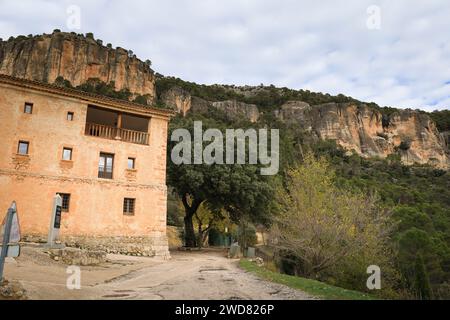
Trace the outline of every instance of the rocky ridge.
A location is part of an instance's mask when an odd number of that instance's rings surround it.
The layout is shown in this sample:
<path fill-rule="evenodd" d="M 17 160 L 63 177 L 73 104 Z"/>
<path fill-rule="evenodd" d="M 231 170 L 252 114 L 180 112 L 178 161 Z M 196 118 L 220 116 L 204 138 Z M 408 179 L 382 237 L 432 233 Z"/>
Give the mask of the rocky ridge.
<path fill-rule="evenodd" d="M 55 31 L 51 34 L 34 36 L 11 38 L 7 41 L 0 40 L 0 74 L 6 74 L 11 76 L 50 83 L 54 83 L 57 78 L 61 77 L 68 81 L 74 86 L 82 85 L 90 79 L 97 79 L 106 83 L 113 83 L 117 91 L 128 89 L 135 96 L 146 96 L 150 102 L 155 96 L 155 77 L 149 63 L 141 61 L 131 52 L 119 47 L 115 49 L 109 44 L 105 46 L 101 40 L 95 40 L 93 34 L 82 35 Z"/>
<path fill-rule="evenodd" d="M 302 101 L 289 101 L 273 111 L 275 117 L 290 125 L 296 125 L 318 138 L 333 140 L 350 152 L 355 152 L 364 157 L 374 157 L 385 158 L 392 154 L 399 154 L 404 164 L 430 164 L 436 167 L 446 169 L 450 168 L 450 159 L 447 141 L 449 135 L 439 133 L 435 124 L 428 115 L 414 110 L 399 110 L 388 116 L 384 115 L 379 111 L 362 103 L 329 103 L 312 106 Z M 191 95 L 186 91 L 178 87 L 169 90 L 171 94 L 163 95 L 163 102 L 184 115 L 188 112 L 204 113 L 211 108 L 222 110 L 231 120 L 245 119 L 251 122 L 257 122 L 262 113 L 256 105 L 240 102 L 235 100 L 215 101 L 208 101 Z M 170 96 L 170 100 L 164 98 Z"/>

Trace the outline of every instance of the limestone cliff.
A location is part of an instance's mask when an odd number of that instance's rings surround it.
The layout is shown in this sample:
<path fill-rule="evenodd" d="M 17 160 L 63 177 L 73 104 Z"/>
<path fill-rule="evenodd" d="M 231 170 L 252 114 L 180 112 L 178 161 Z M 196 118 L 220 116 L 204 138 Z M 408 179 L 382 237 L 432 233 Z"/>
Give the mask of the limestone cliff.
<path fill-rule="evenodd" d="M 167 107 L 172 109 L 184 115 L 191 109 L 191 95 L 186 91 L 179 87 L 175 86 L 166 91 L 162 93 L 161 99 Z"/>
<path fill-rule="evenodd" d="M 222 111 L 227 115 L 229 119 L 234 120 L 244 119 L 254 123 L 258 121 L 260 114 L 256 105 L 241 102 L 234 100 L 217 101 L 213 102 L 189 95 L 191 94 L 179 87 L 175 86 L 161 94 L 161 99 L 166 106 L 184 115 L 189 111 L 200 113 L 205 113 L 210 108 L 214 108 Z"/>
<path fill-rule="evenodd" d="M 260 115 L 257 106 L 253 104 L 249 104 L 241 102 L 234 100 L 227 100 L 225 101 L 212 102 L 212 106 L 215 108 L 224 111 L 230 118 L 235 120 L 240 119 L 245 119 L 253 123 L 258 121 Z"/>
<path fill-rule="evenodd" d="M 154 74 L 149 65 L 136 58 L 136 56 L 122 48 L 113 49 L 110 45 L 104 46 L 100 40 L 95 41 L 92 35 L 83 36 L 72 33 L 55 32 L 50 35 L 45 35 L 13 38 L 7 41 L 0 41 L 0 73 L 17 77 L 52 83 L 60 76 L 69 81 L 75 86 L 85 83 L 89 78 L 97 78 L 106 83 L 114 82 L 116 90 L 128 89 L 135 95 L 148 95 L 150 101 L 155 95 L 155 79 Z"/>
<path fill-rule="evenodd" d="M 438 167 L 445 168 L 450 167 L 450 161 L 448 151 L 444 137 L 439 133 L 433 121 L 426 114 L 411 110 L 399 110 L 388 117 L 383 115 L 378 111 L 364 104 L 344 103 L 331 103 L 314 106 L 298 101 L 290 101 L 274 113 L 279 118 L 291 124 L 296 124 L 320 138 L 334 140 L 347 150 L 355 152 L 366 157 L 377 157 L 384 158 L 391 154 L 399 154 L 405 164 L 422 163 L 429 163 Z"/>
<path fill-rule="evenodd" d="M 445 131 L 441 133 L 441 136 L 444 140 L 446 144 L 447 148 L 449 148 L 450 150 L 450 131 Z"/>
<path fill-rule="evenodd" d="M 377 110 L 361 103 L 330 103 L 312 106 L 302 101 L 289 101 L 273 112 L 276 117 L 290 125 L 298 126 L 303 130 L 320 139 L 327 139 L 334 140 L 345 149 L 351 152 L 355 152 L 364 157 L 375 157 L 384 158 L 392 154 L 398 154 L 404 163 L 409 164 L 418 163 L 423 164 L 428 163 L 441 168 L 450 168 L 450 161 L 446 139 L 447 135 L 439 133 L 434 122 L 425 114 L 418 111 L 408 110 L 399 110 L 389 116 L 383 115 Z M 188 112 L 203 113 L 212 108 L 222 110 L 231 120 L 245 119 L 256 123 L 261 115 L 256 105 L 239 102 L 235 100 L 215 101 L 208 101 L 191 95 L 186 91 L 176 87 L 169 90 L 163 95 L 165 103 L 184 115 Z"/>

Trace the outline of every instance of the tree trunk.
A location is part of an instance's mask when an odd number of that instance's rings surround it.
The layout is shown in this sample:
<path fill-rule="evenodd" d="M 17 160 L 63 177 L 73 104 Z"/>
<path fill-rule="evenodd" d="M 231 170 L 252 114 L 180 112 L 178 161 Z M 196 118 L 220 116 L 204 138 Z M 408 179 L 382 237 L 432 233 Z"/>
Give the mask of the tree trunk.
<path fill-rule="evenodd" d="M 192 216 L 187 213 L 185 217 L 184 216 L 185 232 L 185 246 L 188 247 L 195 247 L 197 246 L 196 239 L 193 222 L 192 220 Z"/>
<path fill-rule="evenodd" d="M 200 218 L 199 220 L 197 216 L 198 225 L 197 242 L 198 247 L 201 249 L 203 244 L 202 239 L 203 230 L 202 229 L 202 224 L 200 220 Z"/>
<path fill-rule="evenodd" d="M 208 229 L 203 232 L 202 235 L 202 246 L 206 246 L 207 245 L 206 241 L 208 240 L 209 232 L 212 229 L 208 227 Z"/>
<path fill-rule="evenodd" d="M 203 200 L 199 199 L 193 199 L 191 205 L 189 205 L 188 200 L 188 196 L 186 193 L 182 198 L 182 202 L 184 206 L 185 210 L 184 225 L 185 223 L 185 235 L 184 233 L 185 241 L 185 246 L 192 248 L 197 246 L 197 241 L 194 229 L 193 217 L 197 211 Z"/>

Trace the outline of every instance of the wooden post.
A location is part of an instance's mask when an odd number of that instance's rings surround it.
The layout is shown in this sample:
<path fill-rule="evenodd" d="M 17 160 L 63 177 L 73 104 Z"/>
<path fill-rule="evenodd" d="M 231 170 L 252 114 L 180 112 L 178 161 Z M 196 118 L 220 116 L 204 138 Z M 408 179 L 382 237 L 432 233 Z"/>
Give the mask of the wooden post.
<path fill-rule="evenodd" d="M 116 135 L 115 139 L 117 140 L 121 140 L 121 133 L 120 135 L 121 130 L 120 130 L 122 126 L 122 113 L 119 113 L 118 116 L 117 122 Z"/>
<path fill-rule="evenodd" d="M 122 126 L 122 113 L 119 113 L 118 115 L 117 128 L 121 128 Z"/>

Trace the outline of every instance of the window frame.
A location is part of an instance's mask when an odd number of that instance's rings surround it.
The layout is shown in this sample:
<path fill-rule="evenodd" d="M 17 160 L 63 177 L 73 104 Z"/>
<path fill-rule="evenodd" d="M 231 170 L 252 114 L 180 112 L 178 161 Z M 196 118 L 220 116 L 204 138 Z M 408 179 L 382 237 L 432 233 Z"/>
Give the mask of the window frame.
<path fill-rule="evenodd" d="M 33 103 L 25 102 L 24 105 L 23 113 L 26 114 L 33 114 L 33 109 L 34 105 Z M 27 107 L 29 107 L 30 112 L 27 112 Z"/>
<path fill-rule="evenodd" d="M 17 154 L 19 155 L 28 156 L 29 154 L 30 142 L 28 141 L 23 140 L 19 140 L 17 150 Z M 22 153 L 20 152 L 21 150 L 21 144 L 26 144 L 26 153 Z"/>
<path fill-rule="evenodd" d="M 57 195 L 59 195 L 62 199 L 61 211 L 64 212 L 69 212 L 70 210 L 70 205 L 71 195 L 70 193 L 66 193 L 58 192 Z M 65 204 L 65 200 L 67 200 L 66 203 L 66 207 Z"/>
<path fill-rule="evenodd" d="M 105 179 L 113 179 L 114 175 L 113 173 L 114 171 L 114 157 L 115 155 L 111 153 L 101 152 L 100 153 L 99 157 L 98 172 L 98 178 Z M 108 167 L 107 164 L 107 159 L 111 157 L 111 172 L 106 171 Z M 101 166 L 101 159 L 104 158 L 103 169 L 104 170 L 100 170 Z"/>
<path fill-rule="evenodd" d="M 65 161 L 72 161 L 73 155 L 73 148 L 67 147 L 63 147 L 62 156 L 62 160 Z M 70 157 L 69 159 L 65 159 L 64 157 L 65 153 L 66 150 L 70 151 Z"/>
<path fill-rule="evenodd" d="M 127 169 L 130 170 L 136 170 L 136 158 L 134 157 L 128 157 L 127 162 Z M 132 162 L 132 167 L 130 167 L 130 159 Z"/>
<path fill-rule="evenodd" d="M 133 216 L 135 215 L 136 207 L 136 198 L 128 198 L 126 196 L 123 200 L 123 215 L 129 216 Z"/>
<path fill-rule="evenodd" d="M 66 116 L 66 120 L 69 121 L 74 121 L 74 112 L 68 111 L 70 112 L 67 112 Z"/>

